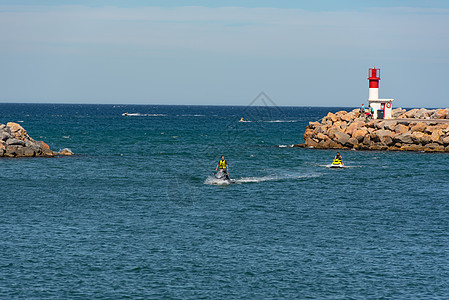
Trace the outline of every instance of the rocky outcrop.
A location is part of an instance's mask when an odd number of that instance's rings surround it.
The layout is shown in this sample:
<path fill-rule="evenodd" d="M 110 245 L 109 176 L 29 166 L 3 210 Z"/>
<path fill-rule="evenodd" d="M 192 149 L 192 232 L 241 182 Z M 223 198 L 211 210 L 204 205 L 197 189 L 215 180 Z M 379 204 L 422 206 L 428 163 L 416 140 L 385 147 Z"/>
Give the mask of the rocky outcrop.
<path fill-rule="evenodd" d="M 45 142 L 41 141 L 36 141 L 30 137 L 24 128 L 20 125 L 16 123 L 10 122 L 5 125 L 0 123 L 0 157 L 16 158 L 17 157 L 52 157 L 59 154 L 64 155 L 68 155 L 64 153 L 53 152 L 50 148 Z"/>
<path fill-rule="evenodd" d="M 305 143 L 296 145 L 302 147 L 309 147 L 325 149 L 344 149 L 414 151 L 437 152 L 449 152 L 449 116 L 449 109 L 438 109 L 434 110 L 420 109 L 414 109 L 407 111 L 401 108 L 396 108 L 392 113 L 394 119 L 384 120 L 376 120 L 368 119 L 356 109 L 350 112 L 342 111 L 334 113 L 330 113 L 319 122 L 310 122 L 305 131 L 304 136 Z"/>
<path fill-rule="evenodd" d="M 394 118 L 407 119 L 428 119 L 426 120 L 433 119 L 449 119 L 449 110 L 448 108 L 442 109 L 437 109 L 429 110 L 424 108 L 418 109 L 413 109 L 409 111 L 407 111 L 401 108 L 397 108 L 392 111 L 392 117 Z"/>

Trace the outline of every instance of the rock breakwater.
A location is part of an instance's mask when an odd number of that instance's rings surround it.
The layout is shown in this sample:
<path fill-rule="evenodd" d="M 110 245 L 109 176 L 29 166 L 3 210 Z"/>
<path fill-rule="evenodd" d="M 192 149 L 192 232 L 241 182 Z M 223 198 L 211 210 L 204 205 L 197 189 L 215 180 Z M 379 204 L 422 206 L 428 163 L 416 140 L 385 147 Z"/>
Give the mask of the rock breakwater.
<path fill-rule="evenodd" d="M 23 127 L 16 123 L 10 122 L 5 125 L 0 123 L 0 157 L 7 157 L 11 158 L 22 157 L 53 157 L 60 154 L 63 155 L 65 154 L 52 151 L 48 145 L 42 141 L 37 141 L 31 138 Z"/>
<path fill-rule="evenodd" d="M 321 149 L 347 149 L 370 150 L 411 151 L 440 152 L 449 152 L 449 109 L 439 109 L 435 110 L 421 109 L 414 109 L 407 111 L 401 108 L 393 109 L 392 119 L 382 120 L 373 120 L 360 113 L 358 109 L 349 112 L 341 111 L 335 113 L 329 113 L 319 122 L 310 122 L 305 131 L 304 136 L 304 144 L 295 145 L 301 147 L 311 147 Z"/>

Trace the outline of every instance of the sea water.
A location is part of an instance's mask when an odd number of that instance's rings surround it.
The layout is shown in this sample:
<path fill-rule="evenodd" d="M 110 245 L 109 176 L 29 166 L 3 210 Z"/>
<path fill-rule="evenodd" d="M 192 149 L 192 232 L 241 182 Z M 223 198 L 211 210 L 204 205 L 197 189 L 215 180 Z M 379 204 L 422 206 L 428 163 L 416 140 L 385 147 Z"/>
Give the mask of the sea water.
<path fill-rule="evenodd" d="M 302 142 L 305 125 L 341 108 L 281 107 L 158 106 L 101 105 L 0 104 L 0 123 L 19 122 L 35 140 L 44 140 L 54 151 L 69 147 L 76 155 L 71 157 L 0 159 L 0 299 L 112 299 L 129 298 L 152 299 L 323 299 L 398 298 L 443 299 L 449 297 L 449 155 L 424 153 L 340 151 L 347 169 L 327 169 L 336 151 L 295 148 L 290 145 Z M 215 184 L 213 174 L 221 154 L 225 156 L 236 184 Z"/>

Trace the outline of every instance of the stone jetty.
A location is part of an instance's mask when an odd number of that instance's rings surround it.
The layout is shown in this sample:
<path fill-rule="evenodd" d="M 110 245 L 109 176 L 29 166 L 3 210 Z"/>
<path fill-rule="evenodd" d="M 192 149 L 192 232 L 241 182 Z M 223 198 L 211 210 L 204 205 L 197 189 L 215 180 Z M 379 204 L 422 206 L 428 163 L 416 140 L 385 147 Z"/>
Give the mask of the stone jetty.
<path fill-rule="evenodd" d="M 295 146 L 322 149 L 346 149 L 369 150 L 410 151 L 439 152 L 449 152 L 449 109 L 443 109 L 429 110 L 424 108 L 408 110 L 400 108 L 392 110 L 392 119 L 379 119 L 375 120 L 368 118 L 357 109 L 349 112 L 341 111 L 334 113 L 329 113 L 319 122 L 310 122 L 304 133 L 304 143 Z"/>
<path fill-rule="evenodd" d="M 16 123 L 10 122 L 5 125 L 0 123 L 0 157 L 14 158 L 23 157 L 53 157 L 57 155 L 72 155 L 71 151 L 66 151 L 66 153 L 60 153 L 52 151 L 46 143 L 42 141 L 36 141 L 30 137 L 24 128 Z"/>

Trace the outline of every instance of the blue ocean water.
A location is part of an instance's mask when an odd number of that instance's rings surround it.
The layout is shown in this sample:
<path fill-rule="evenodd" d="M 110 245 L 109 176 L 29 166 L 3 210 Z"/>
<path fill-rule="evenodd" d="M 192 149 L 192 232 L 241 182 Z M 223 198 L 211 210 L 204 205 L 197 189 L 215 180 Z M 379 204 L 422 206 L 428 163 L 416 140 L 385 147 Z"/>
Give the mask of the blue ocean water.
<path fill-rule="evenodd" d="M 336 151 L 293 148 L 289 146 L 301 142 L 305 125 L 341 108 L 295 107 L 256 107 L 0 104 L 0 123 L 19 122 L 33 138 L 47 142 L 53 150 L 69 148 L 78 155 L 67 157 L 0 160 L 0 298 L 7 299 L 135 299 L 359 299 L 363 298 L 422 299 L 445 299 L 449 297 L 449 156 L 444 154 L 385 152 L 341 151 L 345 163 L 349 168 L 336 170 L 327 168 Z M 230 185 L 216 185 L 211 176 L 221 154 L 226 156 L 232 177 L 238 183 Z"/>

